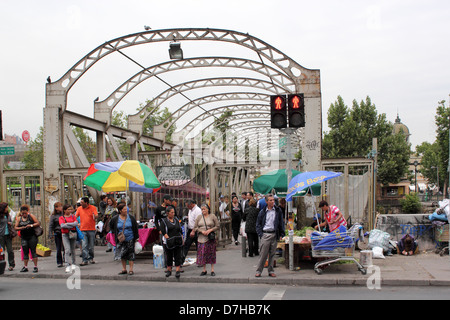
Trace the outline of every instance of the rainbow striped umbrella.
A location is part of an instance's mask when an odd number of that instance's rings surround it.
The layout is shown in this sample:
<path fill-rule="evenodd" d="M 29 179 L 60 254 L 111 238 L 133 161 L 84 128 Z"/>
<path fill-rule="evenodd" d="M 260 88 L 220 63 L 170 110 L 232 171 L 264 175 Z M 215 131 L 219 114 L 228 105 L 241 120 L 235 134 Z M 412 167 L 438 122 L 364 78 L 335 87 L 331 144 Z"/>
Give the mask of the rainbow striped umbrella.
<path fill-rule="evenodd" d="M 100 191 L 106 192 L 131 191 L 147 193 L 152 193 L 158 191 L 161 187 L 161 185 L 153 171 L 153 170 L 146 165 L 136 160 L 125 160 L 127 161 L 113 162 L 100 162 L 91 164 L 87 174 L 84 178 L 85 185 L 92 187 Z"/>

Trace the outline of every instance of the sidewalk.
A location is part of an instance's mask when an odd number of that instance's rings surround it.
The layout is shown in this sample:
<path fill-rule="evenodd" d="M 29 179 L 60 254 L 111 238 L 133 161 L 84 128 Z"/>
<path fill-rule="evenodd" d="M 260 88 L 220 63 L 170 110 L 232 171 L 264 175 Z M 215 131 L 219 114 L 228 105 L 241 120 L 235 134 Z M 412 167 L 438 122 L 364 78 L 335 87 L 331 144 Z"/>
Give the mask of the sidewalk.
<path fill-rule="evenodd" d="M 339 264 L 333 264 L 324 270 L 323 274 L 319 275 L 314 272 L 313 263 L 305 262 L 299 271 L 291 271 L 283 265 L 279 265 L 275 268 L 276 278 L 269 278 L 265 269 L 261 278 L 255 278 L 255 271 L 259 257 L 242 257 L 241 246 L 231 244 L 217 251 L 217 263 L 215 267 L 216 277 L 210 276 L 210 265 L 207 266 L 208 275 L 200 276 L 202 269 L 194 265 L 183 267 L 184 271 L 178 281 L 174 276 L 174 271 L 171 277 L 166 279 L 164 269 L 155 269 L 151 258 L 135 260 L 134 275 L 117 275 L 121 270 L 121 261 L 113 261 L 113 253 L 105 253 L 106 247 L 95 247 L 95 258 L 96 264 L 80 267 L 82 279 L 105 280 L 152 281 L 169 281 L 223 283 L 237 283 L 287 285 L 307 286 L 354 285 L 366 286 L 369 278 L 375 276 L 375 273 L 360 274 L 355 263 Z M 442 257 L 434 253 L 421 253 L 414 256 L 407 257 L 399 255 L 390 256 L 385 259 L 373 259 L 373 265 L 380 267 L 381 286 L 450 286 L 450 259 L 448 255 Z M 5 270 L 3 277 L 32 278 L 44 278 L 67 279 L 71 274 L 65 272 L 65 268 L 57 268 L 55 253 L 48 257 L 39 257 L 38 263 L 39 273 L 33 273 L 33 262 L 29 261 L 29 273 L 20 273 L 23 264 L 20 260 L 20 252 L 16 251 L 16 268 L 12 271 Z M 77 266 L 81 261 L 80 252 L 77 248 Z M 195 258 L 195 252 L 190 252 L 189 257 Z M 359 251 L 354 254 L 359 258 Z"/>

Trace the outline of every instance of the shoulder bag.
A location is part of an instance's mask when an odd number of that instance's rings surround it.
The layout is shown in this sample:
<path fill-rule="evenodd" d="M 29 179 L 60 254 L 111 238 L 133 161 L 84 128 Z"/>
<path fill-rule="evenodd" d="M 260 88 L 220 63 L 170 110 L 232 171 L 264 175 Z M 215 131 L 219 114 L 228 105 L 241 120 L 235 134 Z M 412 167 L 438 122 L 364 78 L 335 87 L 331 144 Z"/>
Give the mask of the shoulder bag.
<path fill-rule="evenodd" d="M 76 230 L 77 229 L 73 230 L 69 229 L 68 235 L 70 240 L 76 239 L 78 238 L 78 234 Z M 66 224 L 67 224 L 67 221 L 65 217 L 63 215 L 63 218 Z"/>
<path fill-rule="evenodd" d="M 214 240 L 216 239 L 216 235 L 214 231 L 213 231 L 209 233 L 208 236 L 208 240 Z M 208 229 L 207 225 L 206 220 L 203 214 L 202 214 L 204 222 L 205 222 L 205 227 L 207 231 Z"/>
<path fill-rule="evenodd" d="M 36 237 L 38 237 L 42 235 L 43 233 L 43 229 L 40 225 L 35 227 L 34 228 L 34 229 Z"/>
<path fill-rule="evenodd" d="M 123 220 L 123 228 L 121 232 L 119 233 L 117 238 L 119 242 L 119 243 L 123 243 L 124 242 L 126 238 L 124 233 L 126 221 L 126 218 L 124 222 Z M 120 219 L 120 217 L 117 218 Z"/>
<path fill-rule="evenodd" d="M 174 249 L 175 247 L 179 247 L 183 245 L 183 240 L 181 235 L 179 236 L 174 236 L 164 240 L 166 240 L 166 248 L 169 249 Z M 165 225 L 167 232 L 166 232 L 168 235 L 168 228 L 166 220 L 167 218 L 160 219 Z M 175 220 L 175 224 L 179 224 L 178 220 L 175 217 L 174 222 Z M 180 228 L 181 230 L 181 225 Z"/>

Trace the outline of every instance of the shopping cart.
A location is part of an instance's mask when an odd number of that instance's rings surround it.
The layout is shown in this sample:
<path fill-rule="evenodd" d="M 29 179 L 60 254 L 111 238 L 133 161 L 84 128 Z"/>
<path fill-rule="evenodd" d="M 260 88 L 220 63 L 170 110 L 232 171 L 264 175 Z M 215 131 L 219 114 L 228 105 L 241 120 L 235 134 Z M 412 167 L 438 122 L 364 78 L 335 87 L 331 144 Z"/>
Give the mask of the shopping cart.
<path fill-rule="evenodd" d="M 329 259 L 318 261 L 314 267 L 314 271 L 318 274 L 322 274 L 324 266 L 340 261 L 350 261 L 356 263 L 360 272 L 364 275 L 368 272 L 355 258 L 354 255 L 356 239 L 363 239 L 361 226 L 355 226 L 347 231 L 345 227 L 337 229 L 331 233 L 313 232 L 311 236 L 311 245 L 312 257 L 317 258 L 327 258 Z"/>

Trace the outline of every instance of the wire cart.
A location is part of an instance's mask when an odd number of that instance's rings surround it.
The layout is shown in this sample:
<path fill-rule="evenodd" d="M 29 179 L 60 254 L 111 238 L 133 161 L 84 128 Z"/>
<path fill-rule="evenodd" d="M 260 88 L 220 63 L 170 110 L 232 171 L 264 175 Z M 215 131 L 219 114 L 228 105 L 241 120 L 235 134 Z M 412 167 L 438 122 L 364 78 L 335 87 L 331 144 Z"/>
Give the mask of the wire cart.
<path fill-rule="evenodd" d="M 347 231 L 336 230 L 332 233 L 314 232 L 311 236 L 311 247 L 312 257 L 317 258 L 328 258 L 328 259 L 317 262 L 314 267 L 314 271 L 318 274 L 322 274 L 323 270 L 323 266 L 331 264 L 340 261 L 350 261 L 356 263 L 359 270 L 364 276 L 368 271 L 356 260 L 354 254 L 356 241 L 357 243 L 358 238 L 364 240 L 364 237 L 362 233 L 362 227 L 358 226 L 356 228 L 352 228 Z"/>

